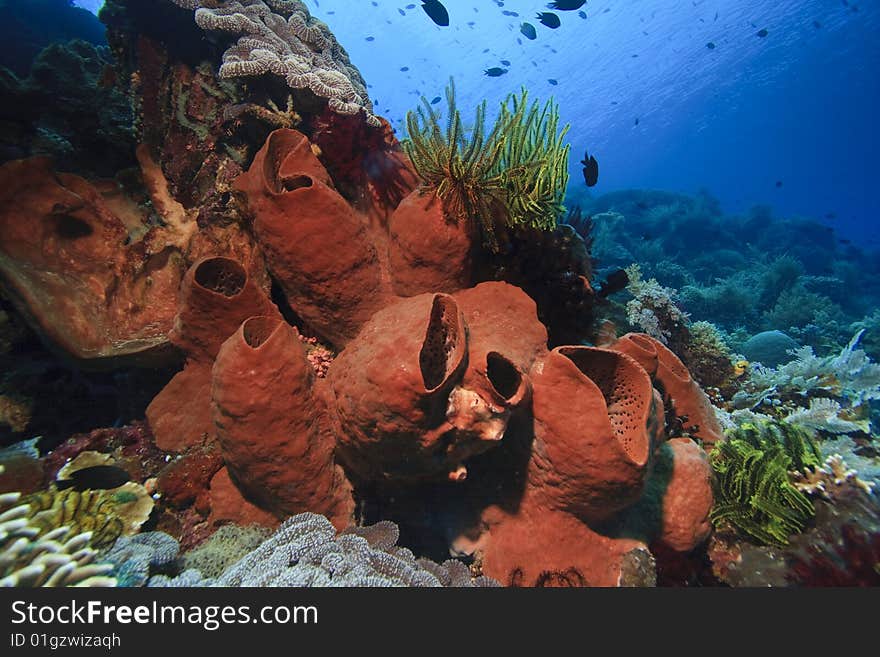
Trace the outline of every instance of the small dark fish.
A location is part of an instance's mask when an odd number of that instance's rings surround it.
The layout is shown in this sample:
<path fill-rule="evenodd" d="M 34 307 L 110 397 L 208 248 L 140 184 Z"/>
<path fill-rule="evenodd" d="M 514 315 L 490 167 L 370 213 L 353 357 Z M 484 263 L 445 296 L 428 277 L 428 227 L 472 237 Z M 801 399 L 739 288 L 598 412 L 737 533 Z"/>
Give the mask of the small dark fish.
<path fill-rule="evenodd" d="M 537 33 L 535 27 L 529 23 L 521 23 L 520 31 L 527 39 L 533 40 L 537 38 Z"/>
<path fill-rule="evenodd" d="M 558 85 L 558 81 L 554 79 L 548 79 L 548 83 L 555 86 Z"/>
<path fill-rule="evenodd" d="M 605 298 L 614 293 L 625 289 L 629 282 L 628 276 L 625 270 L 620 269 L 611 273 L 600 287 L 597 294 L 600 298 Z"/>
<path fill-rule="evenodd" d="M 371 2 L 372 6 L 377 7 L 378 7 L 378 2 L 376 2 L 375 0 Z"/>
<path fill-rule="evenodd" d="M 581 19 L 586 19 L 587 17 L 586 13 L 582 10 L 578 12 L 578 16 L 579 15 Z"/>
<path fill-rule="evenodd" d="M 430 101 L 432 105 L 435 104 L 439 103 L 441 101 L 441 97 L 440 96 L 436 96 Z"/>
<path fill-rule="evenodd" d="M 714 49 L 715 49 L 716 46 L 714 42 L 708 42 L 706 45 L 707 48 L 711 50 Z"/>
<path fill-rule="evenodd" d="M 100 465 L 81 469 L 71 473 L 68 479 L 57 482 L 57 488 L 62 489 L 72 488 L 80 492 L 87 489 L 98 489 L 105 490 L 119 487 L 131 480 L 131 476 L 124 470 L 116 466 L 106 465 Z"/>
<path fill-rule="evenodd" d="M 492 77 L 498 77 L 507 73 L 509 70 L 497 67 L 493 67 L 484 71 L 485 75 Z"/>
<path fill-rule="evenodd" d="M 783 182 L 781 180 L 777 180 L 775 184 L 776 189 L 777 188 L 781 188 L 783 186 Z"/>
<path fill-rule="evenodd" d="M 414 4 L 407 4 L 405 8 L 408 9 L 412 9 L 416 7 L 416 5 Z"/>
<path fill-rule="evenodd" d="M 815 29 L 821 29 L 822 27 L 822 26 L 821 22 L 817 21 L 813 21 L 813 25 Z"/>
<path fill-rule="evenodd" d="M 449 26 L 449 14 L 445 7 L 437 0 L 423 0 L 422 8 L 437 26 Z"/>
<path fill-rule="evenodd" d="M 475 21 L 469 21 L 468 20 L 467 25 L 472 27 L 473 26 L 476 24 Z"/>
<path fill-rule="evenodd" d="M 483 54 L 488 53 L 490 49 L 489 48 L 485 48 L 482 52 Z"/>
<path fill-rule="evenodd" d="M 552 29 L 558 28 L 562 24 L 559 18 L 556 14 L 549 12 L 542 12 L 537 14 L 536 18 L 539 22 L 548 27 Z"/>
<path fill-rule="evenodd" d="M 371 36 L 369 36 L 365 38 L 366 41 L 371 42 L 375 40 L 375 37 Z"/>
<path fill-rule="evenodd" d="M 505 66 L 510 66 L 511 64 L 512 63 L 508 60 L 500 60 L 500 63 Z"/>
<path fill-rule="evenodd" d="M 583 173 L 585 184 L 589 187 L 595 186 L 597 184 L 599 172 L 599 168 L 598 163 L 594 156 L 590 156 L 586 152 L 584 159 L 580 162 L 583 166 Z"/>
<path fill-rule="evenodd" d="M 400 68 L 400 71 L 403 72 L 409 71 L 409 67 L 405 66 Z"/>
<path fill-rule="evenodd" d="M 842 238 L 838 240 L 841 244 L 845 244 L 847 245 L 851 244 L 851 240 Z"/>
<path fill-rule="evenodd" d="M 402 9 L 398 8 L 398 11 L 402 16 L 406 16 L 406 12 Z"/>
<path fill-rule="evenodd" d="M 640 122 L 640 120 L 637 116 L 634 121 L 634 125 L 638 126 Z"/>
<path fill-rule="evenodd" d="M 760 29 L 755 35 L 761 38 L 767 37 L 768 33 L 769 33 L 767 29 Z"/>
<path fill-rule="evenodd" d="M 585 4 L 586 0 L 555 0 L 547 5 L 548 8 L 557 10 L 568 11 L 580 9 Z"/>
<path fill-rule="evenodd" d="M 519 17 L 519 15 L 517 12 L 508 10 L 504 10 L 502 13 L 503 15 L 515 17 Z"/>

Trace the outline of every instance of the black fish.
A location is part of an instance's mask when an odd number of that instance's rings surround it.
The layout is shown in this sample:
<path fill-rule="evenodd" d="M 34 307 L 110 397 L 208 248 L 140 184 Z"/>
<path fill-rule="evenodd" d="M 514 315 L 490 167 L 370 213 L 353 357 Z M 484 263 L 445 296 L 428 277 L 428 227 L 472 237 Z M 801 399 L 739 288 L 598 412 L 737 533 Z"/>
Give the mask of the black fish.
<path fill-rule="evenodd" d="M 416 5 L 414 4 L 407 4 L 405 8 L 407 9 L 411 9 L 415 8 Z"/>
<path fill-rule="evenodd" d="M 539 22 L 548 27 L 552 29 L 556 29 L 561 25 L 561 21 L 557 15 L 550 12 L 542 12 L 537 14 L 536 18 Z"/>
<path fill-rule="evenodd" d="M 510 66 L 511 62 L 507 60 L 501 60 L 500 63 L 505 66 Z"/>
<path fill-rule="evenodd" d="M 640 121 L 640 120 L 637 116 L 634 121 L 634 125 L 637 126 L 639 125 Z"/>
<path fill-rule="evenodd" d="M 579 11 L 578 14 L 579 15 L 581 19 L 586 19 L 587 17 L 586 13 L 583 11 Z"/>
<path fill-rule="evenodd" d="M 819 21 L 813 21 L 813 24 L 814 28 L 819 29 L 821 29 L 822 25 Z"/>
<path fill-rule="evenodd" d="M 599 169 L 598 163 L 594 156 L 589 156 L 585 151 L 585 158 L 580 162 L 583 166 L 583 174 L 585 183 L 589 188 L 597 184 Z"/>
<path fill-rule="evenodd" d="M 409 70 L 409 67 L 405 66 L 403 67 L 401 67 L 400 70 L 401 72 L 405 72 Z"/>
<path fill-rule="evenodd" d="M 565 11 L 575 10 L 581 7 L 585 4 L 586 0 L 556 0 L 547 4 L 547 8 Z"/>
<path fill-rule="evenodd" d="M 762 38 L 767 36 L 768 34 L 768 30 L 766 29 L 760 29 L 756 34 L 757 36 Z"/>
<path fill-rule="evenodd" d="M 72 488 L 78 491 L 89 489 L 98 489 L 105 490 L 119 487 L 131 480 L 131 476 L 124 470 L 116 466 L 106 465 L 100 465 L 81 469 L 71 473 L 68 479 L 57 482 L 57 488 L 62 489 Z"/>
<path fill-rule="evenodd" d="M 716 47 L 714 42 L 708 42 L 706 45 L 707 48 L 711 50 L 711 49 L 715 49 L 715 47 Z"/>
<path fill-rule="evenodd" d="M 439 96 L 435 96 L 431 101 L 431 105 L 436 104 L 440 102 L 441 101 L 441 97 Z"/>
<path fill-rule="evenodd" d="M 371 42 L 375 40 L 375 37 L 371 36 L 369 36 L 365 38 L 366 41 Z"/>
<path fill-rule="evenodd" d="M 503 69 L 498 67 L 495 67 L 485 70 L 485 75 L 492 77 L 498 77 L 507 73 L 508 71 L 507 69 Z"/>
<path fill-rule="evenodd" d="M 406 14 L 404 10 L 398 8 L 398 11 L 402 16 L 406 16 Z"/>
<path fill-rule="evenodd" d="M 609 295 L 622 290 L 628 285 L 629 281 L 628 275 L 623 268 L 610 273 L 605 282 L 601 284 L 600 288 L 596 294 L 601 298 L 607 298 Z"/>
<path fill-rule="evenodd" d="M 527 22 L 521 24 L 520 28 L 520 32 L 528 39 L 533 40 L 537 38 L 537 33 L 534 26 Z"/>
<path fill-rule="evenodd" d="M 552 85 L 556 86 L 558 83 L 558 81 L 554 79 L 548 79 L 548 82 Z"/>
<path fill-rule="evenodd" d="M 501 13 L 504 15 L 514 17 L 518 17 L 519 15 L 516 11 L 505 10 Z"/>
<path fill-rule="evenodd" d="M 777 180 L 775 184 L 776 188 L 780 188 L 783 186 L 783 182 L 781 180 Z"/>
<path fill-rule="evenodd" d="M 423 0 L 422 8 L 429 17 L 439 26 L 449 26 L 449 16 L 445 7 L 437 0 Z"/>

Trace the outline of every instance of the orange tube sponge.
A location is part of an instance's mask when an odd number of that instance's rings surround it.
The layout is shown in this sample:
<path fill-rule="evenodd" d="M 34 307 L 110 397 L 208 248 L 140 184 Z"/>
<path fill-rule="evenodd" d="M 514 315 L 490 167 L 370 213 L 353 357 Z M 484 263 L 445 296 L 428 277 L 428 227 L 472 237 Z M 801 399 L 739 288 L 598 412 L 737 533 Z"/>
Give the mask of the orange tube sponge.
<path fill-rule="evenodd" d="M 710 401 L 679 358 L 661 342 L 645 334 L 630 333 L 621 337 L 611 348 L 634 357 L 648 372 L 657 367 L 652 376 L 656 385 L 662 393 L 665 405 L 676 417 L 683 418 L 682 427 L 690 436 L 710 445 L 721 439 L 723 432 Z"/>
<path fill-rule="evenodd" d="M 222 346 L 214 364 L 212 390 L 213 410 L 218 440 L 230 475 L 248 499 L 281 516 L 310 511 L 327 515 L 338 528 L 351 523 L 354 507 L 350 485 L 341 468 L 335 464 L 333 436 L 327 430 L 325 405 L 314 390 L 315 374 L 307 360 L 296 329 L 273 317 L 254 317 L 247 320 Z"/>
<path fill-rule="evenodd" d="M 377 252 L 367 234 L 365 222 L 332 187 L 329 176 L 313 152 L 306 136 L 294 130 L 282 129 L 272 133 L 246 173 L 236 178 L 235 187 L 247 196 L 249 207 L 254 216 L 254 234 L 265 252 L 269 268 L 280 284 L 290 305 L 307 324 L 336 346 L 343 346 L 355 336 L 360 328 L 372 315 L 390 300 L 390 284 L 384 281 Z"/>
<path fill-rule="evenodd" d="M 566 511 L 585 521 L 600 521 L 633 504 L 641 496 L 653 449 L 649 426 L 653 418 L 653 391 L 649 376 L 632 358 L 611 350 L 588 347 L 558 347 L 534 366 L 531 375 L 534 389 L 535 445 L 529 472 L 529 484 L 551 507 Z"/>

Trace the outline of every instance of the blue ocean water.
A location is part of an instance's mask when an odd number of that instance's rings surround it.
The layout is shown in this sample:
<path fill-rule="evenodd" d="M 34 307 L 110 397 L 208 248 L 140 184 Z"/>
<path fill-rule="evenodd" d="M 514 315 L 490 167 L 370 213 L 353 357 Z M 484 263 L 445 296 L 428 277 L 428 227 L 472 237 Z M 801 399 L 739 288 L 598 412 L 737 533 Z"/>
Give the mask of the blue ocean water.
<path fill-rule="evenodd" d="M 395 1 L 306 0 L 311 12 L 329 25 L 367 80 L 377 110 L 404 134 L 404 116 L 422 97 L 440 96 L 450 75 L 455 79 L 461 109 L 469 110 L 486 97 L 492 109 L 508 94 L 524 85 L 536 99 L 557 98 L 563 120 L 570 123 L 572 186 L 581 180 L 579 161 L 586 149 L 598 157 L 602 171 L 594 195 L 625 188 L 654 188 L 692 193 L 704 187 L 720 200 L 725 212 L 740 213 L 757 204 L 770 204 L 778 215 L 816 218 L 835 227 L 839 234 L 869 246 L 880 246 L 880 194 L 873 192 L 880 173 L 880 132 L 874 127 L 880 108 L 880 4 L 842 0 L 627 0 L 594 0 L 583 6 L 584 19 L 575 11 L 557 12 L 563 24 L 553 31 L 535 20 L 536 11 L 547 11 L 546 3 L 533 0 L 446 0 L 451 25 L 439 28 L 415 2 Z M 537 38 L 530 42 L 518 30 L 524 20 L 536 26 Z M 483 72 L 494 66 L 508 71 L 499 77 L 487 77 Z M 95 11 L 101 0 L 77 0 L 78 4 Z"/>

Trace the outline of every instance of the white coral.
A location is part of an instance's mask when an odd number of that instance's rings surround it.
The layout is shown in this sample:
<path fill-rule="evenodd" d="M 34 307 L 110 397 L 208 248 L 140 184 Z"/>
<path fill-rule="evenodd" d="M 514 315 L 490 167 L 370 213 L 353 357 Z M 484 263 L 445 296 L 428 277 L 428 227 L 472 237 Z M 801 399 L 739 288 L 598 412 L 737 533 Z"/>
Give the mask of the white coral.
<path fill-rule="evenodd" d="M 238 36 L 238 41 L 225 52 L 219 74 L 221 78 L 257 76 L 269 73 L 283 77 L 292 89 L 307 89 L 328 100 L 329 107 L 337 113 L 352 115 L 364 111 L 368 124 L 379 127 L 380 121 L 373 113 L 365 82 L 325 23 L 313 18 L 300 0 L 220 0 L 207 6 L 200 0 L 171 0 L 182 7 L 195 10 L 194 18 L 198 26 L 207 31 L 222 31 Z"/>
<path fill-rule="evenodd" d="M 833 399 L 823 398 L 812 398 L 809 408 L 795 410 L 782 420 L 787 423 L 800 426 L 813 431 L 819 430 L 834 434 L 842 434 L 860 431 L 868 434 L 870 430 L 867 420 L 855 422 L 844 419 L 839 416 L 842 410 L 841 404 Z"/>

